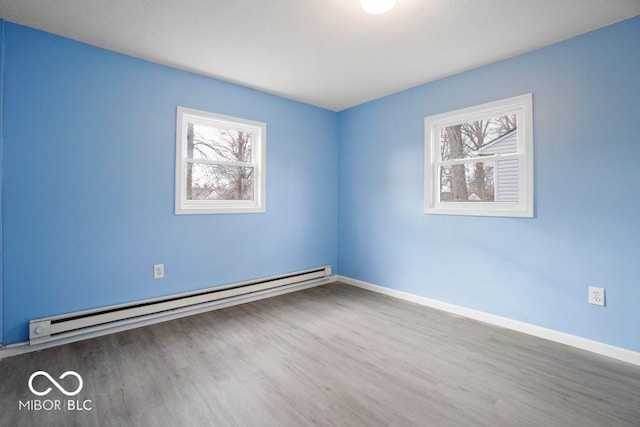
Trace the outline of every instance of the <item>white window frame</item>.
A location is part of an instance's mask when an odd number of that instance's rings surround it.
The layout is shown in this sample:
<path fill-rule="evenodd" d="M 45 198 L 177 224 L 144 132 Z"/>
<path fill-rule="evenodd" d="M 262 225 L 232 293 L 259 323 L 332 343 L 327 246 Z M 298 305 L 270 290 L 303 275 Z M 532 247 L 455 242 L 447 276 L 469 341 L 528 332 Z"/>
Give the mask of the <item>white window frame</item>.
<path fill-rule="evenodd" d="M 444 113 L 425 117 L 425 134 L 424 213 L 429 214 L 528 217 L 534 217 L 533 142 L 533 126 L 532 93 Z M 440 202 L 439 167 L 453 164 L 476 163 L 478 158 L 442 161 L 440 154 L 440 130 L 446 127 L 509 114 L 517 114 L 519 120 L 517 130 L 517 152 L 512 154 L 497 154 L 482 158 L 482 162 L 512 159 L 518 159 L 519 169 L 519 202 Z"/>
<path fill-rule="evenodd" d="M 177 111 L 176 138 L 175 210 L 175 215 L 188 214 L 219 214 L 242 213 L 257 213 L 266 212 L 265 196 L 266 180 L 266 123 L 178 106 Z M 190 161 L 196 163 L 215 164 L 235 166 L 245 166 L 254 168 L 254 200 L 186 200 L 186 164 Z M 229 162 L 197 159 L 199 160 L 186 159 L 187 129 L 187 123 L 192 123 L 207 126 L 243 131 L 252 133 L 252 162 Z"/>

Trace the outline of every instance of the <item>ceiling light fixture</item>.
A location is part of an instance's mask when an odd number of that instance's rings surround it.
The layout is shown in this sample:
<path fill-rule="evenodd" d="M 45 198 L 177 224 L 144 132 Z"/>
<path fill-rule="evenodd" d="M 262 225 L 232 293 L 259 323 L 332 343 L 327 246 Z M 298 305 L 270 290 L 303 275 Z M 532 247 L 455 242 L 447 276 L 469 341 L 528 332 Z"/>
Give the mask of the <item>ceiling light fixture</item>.
<path fill-rule="evenodd" d="M 396 0 L 360 0 L 361 6 L 365 12 L 372 14 L 382 14 L 387 12 L 395 6 Z"/>

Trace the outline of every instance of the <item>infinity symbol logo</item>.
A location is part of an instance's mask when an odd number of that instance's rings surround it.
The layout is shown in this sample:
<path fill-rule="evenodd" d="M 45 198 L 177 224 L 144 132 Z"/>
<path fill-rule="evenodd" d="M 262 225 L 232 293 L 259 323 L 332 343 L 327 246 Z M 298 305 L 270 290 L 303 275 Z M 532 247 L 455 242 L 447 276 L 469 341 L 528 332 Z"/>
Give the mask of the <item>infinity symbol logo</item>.
<path fill-rule="evenodd" d="M 53 378 L 47 372 L 43 371 L 35 371 L 30 377 L 28 383 L 29 388 L 34 395 L 40 396 L 44 396 L 50 393 L 52 389 L 51 387 L 47 388 L 46 390 L 41 392 L 34 389 L 32 384 L 34 379 L 38 376 L 43 376 L 47 378 L 58 390 L 67 396 L 74 396 L 78 394 L 83 387 L 83 380 L 81 376 L 74 371 L 67 371 L 62 374 L 59 378 L 61 380 L 68 376 L 73 376 L 77 379 L 79 383 L 78 387 L 75 391 L 69 392 L 65 389 Z"/>

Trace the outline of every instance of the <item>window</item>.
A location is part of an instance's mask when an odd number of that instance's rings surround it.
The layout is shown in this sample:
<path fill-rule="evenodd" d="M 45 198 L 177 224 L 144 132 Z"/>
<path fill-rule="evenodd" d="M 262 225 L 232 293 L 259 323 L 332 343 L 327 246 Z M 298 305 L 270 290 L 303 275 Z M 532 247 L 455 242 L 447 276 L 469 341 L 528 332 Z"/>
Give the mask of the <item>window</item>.
<path fill-rule="evenodd" d="M 433 116 L 425 117 L 425 213 L 434 214 L 533 217 L 533 150 L 532 95 L 528 94 Z"/>
<path fill-rule="evenodd" d="M 180 107 L 177 108 L 176 177 L 175 214 L 249 213 L 265 211 L 265 180 L 266 124 L 259 122 Z"/>

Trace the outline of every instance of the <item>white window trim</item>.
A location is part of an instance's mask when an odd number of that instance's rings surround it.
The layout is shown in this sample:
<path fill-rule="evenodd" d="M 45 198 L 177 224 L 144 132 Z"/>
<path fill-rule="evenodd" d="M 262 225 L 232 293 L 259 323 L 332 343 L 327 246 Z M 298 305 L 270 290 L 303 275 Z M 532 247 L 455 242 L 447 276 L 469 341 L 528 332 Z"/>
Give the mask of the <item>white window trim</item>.
<path fill-rule="evenodd" d="M 261 213 L 266 212 L 265 194 L 266 184 L 266 123 L 178 106 L 177 111 L 176 136 L 176 164 L 175 187 L 175 214 L 220 214 L 243 213 Z M 186 200 L 186 166 L 187 161 L 183 156 L 183 148 L 187 143 L 187 122 L 237 130 L 241 129 L 254 133 L 251 163 L 198 160 L 197 163 L 224 164 L 240 166 L 249 166 L 254 168 L 254 200 Z"/>
<path fill-rule="evenodd" d="M 425 118 L 425 134 L 424 213 L 431 214 L 524 217 L 534 217 L 533 158 L 533 126 L 532 93 L 431 116 Z M 518 158 L 519 166 L 519 202 L 440 202 L 438 166 L 444 163 L 449 164 L 453 161 L 441 162 L 439 137 L 441 128 L 449 126 L 488 118 L 513 113 L 522 118 L 517 130 L 518 150 L 517 154 L 497 155 L 482 160 Z M 452 163 L 474 163 L 475 161 L 462 161 Z"/>

